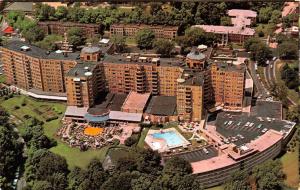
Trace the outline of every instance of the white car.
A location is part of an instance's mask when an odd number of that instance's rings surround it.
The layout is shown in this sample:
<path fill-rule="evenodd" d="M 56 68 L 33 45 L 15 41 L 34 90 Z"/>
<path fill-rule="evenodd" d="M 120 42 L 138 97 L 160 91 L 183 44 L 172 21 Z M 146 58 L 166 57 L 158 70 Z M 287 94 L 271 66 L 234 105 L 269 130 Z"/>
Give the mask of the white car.
<path fill-rule="evenodd" d="M 275 61 L 277 58 L 278 57 L 273 57 L 273 61 Z"/>

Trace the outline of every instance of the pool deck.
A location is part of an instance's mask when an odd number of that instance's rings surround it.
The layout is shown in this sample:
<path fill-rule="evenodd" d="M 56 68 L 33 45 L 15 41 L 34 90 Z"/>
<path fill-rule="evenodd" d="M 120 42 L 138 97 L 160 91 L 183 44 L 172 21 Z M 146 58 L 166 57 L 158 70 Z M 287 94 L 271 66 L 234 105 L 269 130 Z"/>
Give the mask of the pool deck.
<path fill-rule="evenodd" d="M 172 149 L 176 148 L 190 145 L 191 143 L 187 140 L 174 128 L 167 128 L 169 129 L 153 130 L 149 130 L 147 135 L 145 139 L 146 144 L 153 150 L 156 150 L 161 153 L 162 152 L 170 151 L 170 149 Z M 151 135 L 157 133 L 165 133 L 168 132 L 175 132 L 178 137 L 184 142 L 182 143 L 177 145 L 171 146 L 162 138 L 155 138 Z"/>

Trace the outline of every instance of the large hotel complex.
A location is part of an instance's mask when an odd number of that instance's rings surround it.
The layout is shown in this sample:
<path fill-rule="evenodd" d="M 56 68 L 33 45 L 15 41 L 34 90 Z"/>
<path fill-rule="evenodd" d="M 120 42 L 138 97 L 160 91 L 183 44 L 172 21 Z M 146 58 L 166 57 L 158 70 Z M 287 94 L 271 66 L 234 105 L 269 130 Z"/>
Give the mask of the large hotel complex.
<path fill-rule="evenodd" d="M 11 41 L 6 45 L 0 48 L 2 55 L 1 59 L 7 84 L 23 90 L 27 94 L 40 99 L 67 101 L 67 107 L 64 117 L 63 124 L 70 123 L 86 124 L 95 126 L 119 123 L 123 125 L 154 124 L 176 123 L 183 132 L 193 132 L 191 139 L 186 139 L 174 128 L 155 130 L 150 129 L 145 139 L 145 148 L 150 148 L 159 152 L 165 160 L 171 157 L 181 157 L 190 162 L 193 169 L 193 174 L 197 176 L 203 187 L 211 187 L 224 183 L 236 170 L 249 170 L 258 164 L 276 157 L 290 138 L 295 128 L 295 123 L 283 120 L 281 103 L 276 101 L 252 100 L 253 90 L 253 80 L 247 69 L 248 57 L 233 51 L 226 47 L 229 41 L 243 43 L 248 38 L 254 36 L 255 32 L 250 26 L 255 20 L 257 15 L 255 11 L 234 9 L 228 11 L 233 26 L 195 25 L 191 27 L 201 28 L 208 33 L 214 33 L 218 35 L 222 46 L 216 47 L 209 47 L 202 45 L 191 47 L 191 51 L 185 56 L 180 55 L 169 58 L 163 58 L 159 55 L 143 51 L 136 52 L 116 53 L 114 44 L 107 39 L 103 39 L 96 45 L 87 44 L 79 51 L 73 52 L 63 49 L 67 44 L 67 38 L 63 43 L 62 49 L 52 52 L 40 48 L 22 41 Z M 153 30 L 156 38 L 174 40 L 178 34 L 178 27 L 152 25 L 112 24 L 109 31 L 110 36 L 118 35 L 132 38 L 140 29 L 147 28 Z M 58 34 L 63 35 L 74 24 L 57 22 L 40 22 L 39 26 L 48 34 Z M 91 37 L 100 32 L 100 26 L 84 24 L 79 24 L 74 27 L 84 28 L 86 37 Z M 163 133 L 171 133 L 176 136 L 177 142 L 173 144 L 164 139 Z M 189 148 L 193 139 L 204 141 L 204 145 Z M 215 122 L 210 121 L 208 116 L 212 113 L 217 113 Z M 60 130 L 66 133 L 71 128 L 67 127 Z M 63 139 L 68 139 L 66 134 Z"/>

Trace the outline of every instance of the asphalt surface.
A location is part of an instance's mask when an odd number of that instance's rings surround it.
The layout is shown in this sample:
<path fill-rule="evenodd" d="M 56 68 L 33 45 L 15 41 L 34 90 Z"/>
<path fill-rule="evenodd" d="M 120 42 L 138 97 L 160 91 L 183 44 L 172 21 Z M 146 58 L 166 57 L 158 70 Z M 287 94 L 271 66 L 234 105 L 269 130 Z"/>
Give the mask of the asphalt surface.
<path fill-rule="evenodd" d="M 251 62 L 253 61 L 250 62 L 248 67 L 253 80 L 254 84 L 256 88 L 256 90 L 254 96 L 259 98 L 260 99 L 265 99 L 269 97 L 270 96 L 268 90 L 266 89 L 259 76 L 255 69 L 255 62 Z"/>

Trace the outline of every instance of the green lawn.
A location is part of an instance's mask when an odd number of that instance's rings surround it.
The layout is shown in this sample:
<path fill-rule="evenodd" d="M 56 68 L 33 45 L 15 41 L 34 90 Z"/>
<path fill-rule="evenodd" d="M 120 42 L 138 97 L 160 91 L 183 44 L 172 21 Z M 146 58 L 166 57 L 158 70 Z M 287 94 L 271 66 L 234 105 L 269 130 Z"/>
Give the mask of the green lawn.
<path fill-rule="evenodd" d="M 288 152 L 286 153 L 280 158 L 282 162 L 283 166 L 283 171 L 286 175 L 287 177 L 285 181 L 285 183 L 288 187 L 297 188 L 299 183 L 299 170 L 298 172 L 299 166 L 298 158 L 299 152 L 299 142 L 298 142 L 294 152 Z"/>
<path fill-rule="evenodd" d="M 133 38 L 126 38 L 126 42 L 125 40 L 126 45 L 131 46 L 136 46 L 137 45 L 135 39 Z"/>
<path fill-rule="evenodd" d="M 71 169 L 75 167 L 76 166 L 81 168 L 85 168 L 90 162 L 92 159 L 96 158 L 100 160 L 101 161 L 103 161 L 109 148 L 108 146 L 97 150 L 90 150 L 82 152 L 77 148 L 72 148 L 70 147 L 66 144 L 62 142 L 58 141 L 58 145 L 57 146 L 50 149 L 53 152 L 64 157 L 67 161 L 69 169 Z"/>
<path fill-rule="evenodd" d="M 9 114 L 14 115 L 17 122 L 21 120 L 22 124 L 18 124 L 18 128 L 21 133 L 24 131 L 24 127 L 29 121 L 24 118 L 24 115 L 28 115 L 36 118 L 44 122 L 44 132 L 48 137 L 56 139 L 57 143 L 57 146 L 50 149 L 53 152 L 62 156 L 66 158 L 68 164 L 70 169 L 74 168 L 75 165 L 82 168 L 86 167 L 93 158 L 97 158 L 102 161 L 104 158 L 108 149 L 108 146 L 98 150 L 90 150 L 82 152 L 77 148 L 71 148 L 66 144 L 60 141 L 60 139 L 55 135 L 57 130 L 61 124 L 61 119 L 66 108 L 66 106 L 64 103 L 60 103 L 43 101 L 38 101 L 28 97 L 22 95 L 20 96 L 15 96 L 12 98 L 7 100 L 1 99 L 1 106 L 7 110 Z M 59 118 L 55 120 L 48 122 L 45 121 L 44 114 L 38 114 L 38 110 L 43 111 L 48 109 L 48 107 L 53 109 L 53 113 L 56 113 Z M 14 106 L 18 106 L 21 108 L 16 110 Z M 26 106 L 20 105 L 26 101 Z"/>
<path fill-rule="evenodd" d="M 224 190 L 224 186 L 216 186 L 216 187 L 205 189 L 208 190 Z"/>
<path fill-rule="evenodd" d="M 6 78 L 4 74 L 3 74 L 1 75 L 0 76 L 0 83 L 4 83 L 6 80 Z"/>

